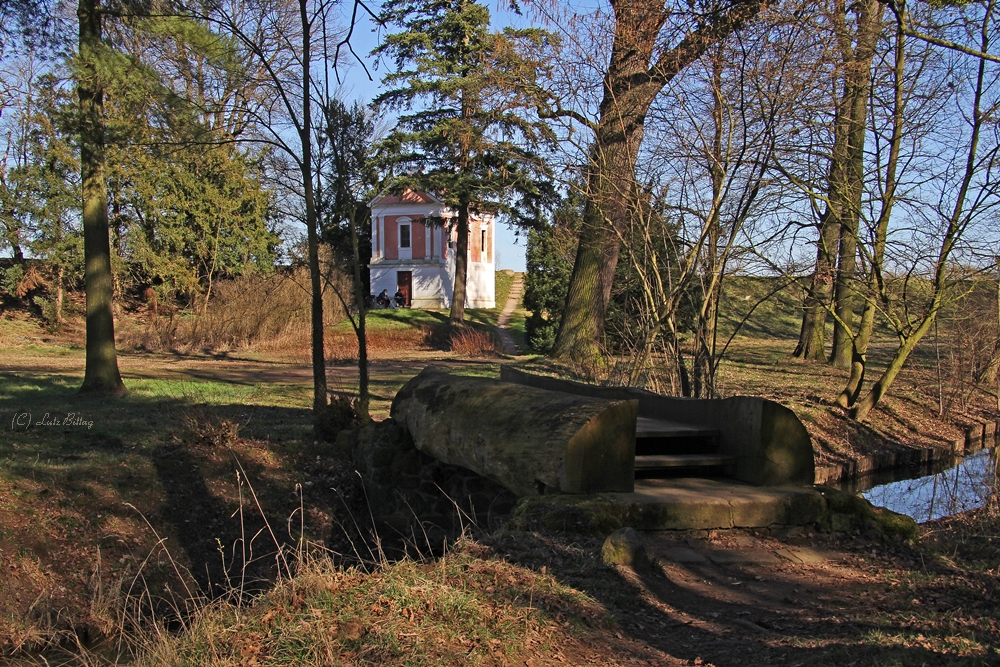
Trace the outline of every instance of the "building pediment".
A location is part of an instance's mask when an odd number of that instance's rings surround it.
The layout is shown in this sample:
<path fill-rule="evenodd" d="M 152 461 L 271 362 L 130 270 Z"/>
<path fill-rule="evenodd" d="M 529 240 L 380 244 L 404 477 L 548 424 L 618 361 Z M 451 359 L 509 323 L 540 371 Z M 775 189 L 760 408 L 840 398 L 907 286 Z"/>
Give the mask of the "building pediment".
<path fill-rule="evenodd" d="M 443 201 L 432 194 L 426 192 L 407 189 L 397 194 L 393 194 L 386 192 L 381 194 L 371 201 L 370 208 L 384 208 L 392 206 L 435 205 L 440 205 L 444 203 Z"/>

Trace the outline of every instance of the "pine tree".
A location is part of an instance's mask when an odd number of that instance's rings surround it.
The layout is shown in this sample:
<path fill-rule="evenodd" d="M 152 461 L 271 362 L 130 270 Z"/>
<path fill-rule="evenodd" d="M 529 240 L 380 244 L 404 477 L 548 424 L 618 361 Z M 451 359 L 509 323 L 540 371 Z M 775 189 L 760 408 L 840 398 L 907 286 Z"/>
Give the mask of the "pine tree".
<path fill-rule="evenodd" d="M 374 53 L 393 62 L 395 69 L 382 80 L 388 89 L 372 103 L 379 111 L 402 110 L 395 129 L 380 145 L 380 165 L 388 171 L 390 191 L 409 189 L 433 192 L 456 212 L 457 239 L 454 293 L 450 317 L 453 324 L 464 320 L 470 213 L 499 213 L 507 215 L 515 224 L 534 225 L 553 191 L 545 164 L 538 152 L 554 137 L 544 124 L 528 118 L 515 88 L 504 85 L 513 70 L 532 67 L 530 61 L 519 56 L 515 45 L 521 41 L 543 42 L 548 36 L 539 30 L 508 30 L 503 33 L 490 33 L 488 8 L 469 0 L 390 0 L 385 6 L 381 22 L 400 28 Z"/>

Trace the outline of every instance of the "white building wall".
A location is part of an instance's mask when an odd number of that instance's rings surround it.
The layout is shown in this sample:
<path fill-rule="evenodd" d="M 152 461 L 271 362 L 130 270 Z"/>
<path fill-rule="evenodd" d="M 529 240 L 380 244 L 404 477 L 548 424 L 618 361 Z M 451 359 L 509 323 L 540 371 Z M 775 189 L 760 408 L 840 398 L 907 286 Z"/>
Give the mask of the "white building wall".
<path fill-rule="evenodd" d="M 391 297 L 397 289 L 397 272 L 409 270 L 412 274 L 412 288 L 411 303 L 413 307 L 431 309 L 450 309 L 452 301 L 455 275 L 454 246 L 449 247 L 447 261 L 441 262 L 442 247 L 450 236 L 440 227 L 432 227 L 425 242 L 428 254 L 430 250 L 430 235 L 434 235 L 433 249 L 435 257 L 419 260 L 406 259 L 394 260 L 385 260 L 385 216 L 401 215 L 422 217 L 448 215 L 440 205 L 415 205 L 409 204 L 374 208 L 372 212 L 378 229 L 377 241 L 384 247 L 374 247 L 370 266 L 371 294 L 378 295 L 384 288 Z M 481 255 L 484 261 L 468 263 L 466 308 L 496 308 L 495 293 L 495 269 L 492 254 L 487 262 L 485 252 Z M 489 226 L 489 248 L 495 253 L 495 219 Z M 480 239 L 469 239 L 474 243 L 479 243 Z"/>
<path fill-rule="evenodd" d="M 432 309 L 445 309 L 450 307 L 453 282 L 444 267 L 401 262 L 388 265 L 384 264 L 372 266 L 370 270 L 371 280 L 371 292 L 377 296 L 384 288 L 392 297 L 397 289 L 397 271 L 412 271 L 412 285 L 411 306 L 417 308 Z"/>

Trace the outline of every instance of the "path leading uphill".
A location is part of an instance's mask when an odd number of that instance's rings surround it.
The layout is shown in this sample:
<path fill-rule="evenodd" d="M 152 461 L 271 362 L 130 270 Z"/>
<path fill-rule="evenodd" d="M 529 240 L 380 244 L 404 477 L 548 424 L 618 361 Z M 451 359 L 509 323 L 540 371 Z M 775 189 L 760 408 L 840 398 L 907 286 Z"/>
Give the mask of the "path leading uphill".
<path fill-rule="evenodd" d="M 517 346 L 507 327 L 510 321 L 512 314 L 517 307 L 522 295 L 524 288 L 524 273 L 516 273 L 505 305 L 498 318 L 497 328 L 497 332 L 501 342 L 504 353 L 514 355 L 518 354 Z"/>

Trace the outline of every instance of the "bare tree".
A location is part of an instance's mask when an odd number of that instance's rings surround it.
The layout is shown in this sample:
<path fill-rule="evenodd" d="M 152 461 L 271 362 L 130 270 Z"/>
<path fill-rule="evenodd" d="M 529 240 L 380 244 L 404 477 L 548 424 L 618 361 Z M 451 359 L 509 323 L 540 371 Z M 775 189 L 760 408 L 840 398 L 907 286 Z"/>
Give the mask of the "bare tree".
<path fill-rule="evenodd" d="M 366 327 L 367 308 L 366 295 L 360 240 L 362 225 L 370 230 L 370 210 L 363 200 L 364 194 L 370 194 L 374 179 L 369 168 L 374 129 L 372 121 L 364 108 L 357 104 L 349 108 L 339 100 L 329 98 L 323 106 L 324 123 L 321 130 L 318 160 L 320 175 L 325 184 L 319 197 L 325 219 L 325 230 L 328 240 L 336 231 L 337 242 L 331 242 L 333 254 L 340 265 L 347 264 L 351 273 L 352 294 L 346 295 L 333 282 L 329 285 L 340 301 L 354 330 L 358 344 L 359 390 L 356 411 L 361 422 L 370 422 L 370 398 Z"/>
<path fill-rule="evenodd" d="M 780 185 L 770 178 L 776 138 L 795 110 L 798 35 L 777 15 L 766 15 L 736 38 L 711 46 L 700 60 L 690 66 L 684 79 L 653 105 L 648 117 L 650 148 L 642 153 L 641 177 L 656 185 L 647 204 L 633 209 L 628 234 L 620 237 L 643 303 L 638 312 L 645 325 L 631 334 L 638 340 L 628 381 L 633 385 L 648 376 L 654 348 L 661 337 L 671 391 L 702 397 L 714 397 L 716 362 L 724 349 L 717 340 L 719 305 L 728 266 L 737 254 L 744 253 L 750 220 L 772 214 Z M 687 326 L 693 335 L 691 368 L 687 366 L 681 335 Z"/>
<path fill-rule="evenodd" d="M 950 293 L 967 283 L 968 271 L 954 260 L 971 229 L 982 219 L 993 214 L 1000 203 L 1000 181 L 996 174 L 1000 161 L 1000 140 L 992 130 L 992 118 L 1000 106 L 995 95 L 1000 86 L 1000 70 L 993 61 L 978 54 L 989 54 L 997 31 L 995 0 L 983 0 L 951 10 L 956 28 L 946 41 L 961 43 L 971 36 L 975 43 L 955 52 L 949 65 L 955 69 L 948 72 L 952 118 L 960 117 L 964 122 L 941 125 L 938 145 L 950 147 L 933 171 L 933 180 L 921 180 L 922 192 L 936 191 L 933 197 L 923 196 L 906 203 L 909 215 L 927 224 L 927 228 L 915 228 L 913 241 L 919 242 L 918 233 L 927 236 L 925 244 L 934 250 L 908 270 L 898 289 L 908 290 L 914 281 L 925 294 L 924 299 L 914 299 L 912 291 L 901 296 L 901 306 L 894 308 L 888 290 L 882 300 L 891 306 L 883 310 L 900 343 L 881 375 L 852 407 L 851 414 L 859 420 L 865 419 L 889 389 L 911 354 L 933 325 Z M 906 6 L 900 8 L 900 23 L 907 26 Z M 942 72 L 930 70 L 923 75 L 941 77 Z"/>
<path fill-rule="evenodd" d="M 757 15 L 762 5 L 758 0 L 745 0 L 712 5 L 693 15 L 682 12 L 670 2 L 665 5 L 632 0 L 618 0 L 612 3 L 615 18 L 614 39 L 609 63 L 604 76 L 604 90 L 597 121 L 587 123 L 593 135 L 588 161 L 587 196 L 583 225 L 566 303 L 554 350 L 554 355 L 590 364 L 601 360 L 600 341 L 603 335 L 607 307 L 620 251 L 620 239 L 639 200 L 635 171 L 648 110 L 665 85 L 710 47 Z"/>
<path fill-rule="evenodd" d="M 260 78 L 246 83 L 257 88 L 261 98 L 253 104 L 241 106 L 241 112 L 262 134 L 256 139 L 276 149 L 289 160 L 298 178 L 288 183 L 290 190 L 300 196 L 302 221 L 306 227 L 307 259 L 310 276 L 314 424 L 317 436 L 322 435 L 325 409 L 328 404 L 324 346 L 323 283 L 319 257 L 320 225 L 314 188 L 318 176 L 313 154 L 315 140 L 312 107 L 317 98 L 322 99 L 329 86 L 322 85 L 331 75 L 338 62 L 327 63 L 322 56 L 332 52 L 340 54 L 330 43 L 349 44 L 350 30 L 345 34 L 332 23 L 340 16 L 334 0 L 271 0 L 247 6 L 240 0 L 227 3 L 186 7 L 188 13 L 215 26 L 216 30 L 259 66 L 252 70 L 260 73 Z M 355 2 L 355 16 L 358 8 L 368 9 L 359 2 Z M 232 102 L 239 105 L 243 100 L 238 95 Z"/>

